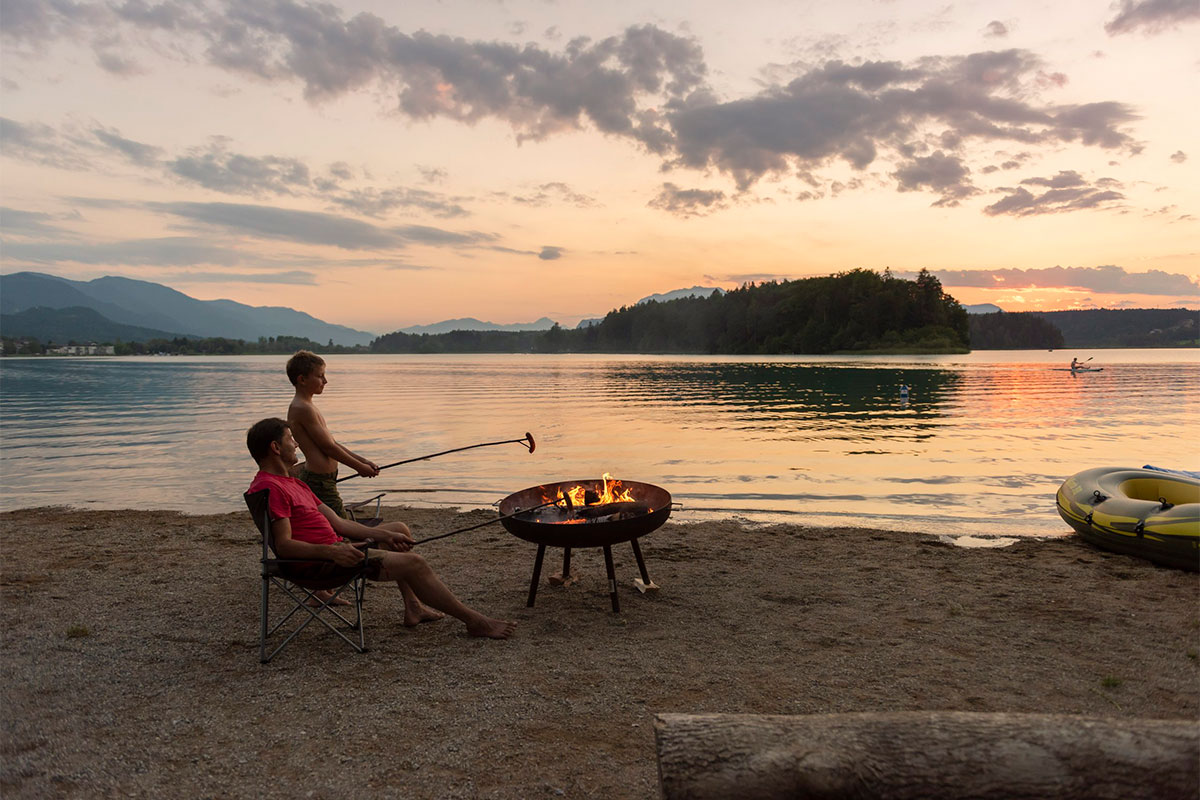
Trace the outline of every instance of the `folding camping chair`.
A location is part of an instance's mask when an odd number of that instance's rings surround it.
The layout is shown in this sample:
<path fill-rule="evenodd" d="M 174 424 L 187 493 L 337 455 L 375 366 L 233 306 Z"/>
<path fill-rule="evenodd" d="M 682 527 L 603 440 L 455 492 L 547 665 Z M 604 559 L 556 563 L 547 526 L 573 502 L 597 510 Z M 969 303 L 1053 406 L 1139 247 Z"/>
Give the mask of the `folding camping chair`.
<path fill-rule="evenodd" d="M 269 506 L 269 488 L 243 494 L 245 501 L 262 538 L 261 579 L 260 662 L 267 663 L 313 621 L 318 621 L 360 653 L 367 651 L 363 626 L 362 608 L 366 581 L 367 559 L 363 559 L 359 568 L 349 579 L 331 585 L 329 580 L 312 581 L 295 575 L 295 565 L 312 563 L 308 560 L 277 558 L 274 553 Z M 269 597 L 272 584 L 293 601 L 289 611 L 272 626 L 269 622 Z M 300 610 L 308 615 L 268 654 L 268 639 Z M 349 619 L 331 605 L 347 587 L 351 590 L 354 619 Z M 332 615 L 352 631 L 357 631 L 357 643 L 327 616 Z M 330 590 L 333 596 L 322 601 L 316 599 L 315 591 Z M 369 548 L 372 542 L 362 542 L 362 546 Z M 308 604 L 313 601 L 320 604 L 314 607 Z"/>

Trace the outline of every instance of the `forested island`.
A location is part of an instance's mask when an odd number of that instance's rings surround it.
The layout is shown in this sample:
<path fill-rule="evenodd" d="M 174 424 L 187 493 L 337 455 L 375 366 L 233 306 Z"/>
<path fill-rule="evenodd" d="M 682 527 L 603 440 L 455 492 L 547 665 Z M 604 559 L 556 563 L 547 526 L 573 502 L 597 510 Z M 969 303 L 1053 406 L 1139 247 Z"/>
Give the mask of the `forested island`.
<path fill-rule="evenodd" d="M 704 298 L 692 297 L 662 302 L 651 301 L 614 310 L 596 325 L 570 331 L 557 326 L 548 331 L 526 332 L 456 331 L 440 335 L 393 333 L 380 337 L 369 346 L 372 353 L 532 352 L 711 354 L 951 353 L 969 351 L 968 315 L 957 301 L 944 292 L 938 279 L 924 270 L 912 281 L 867 270 L 855 270 L 831 276 L 744 285 L 736 290 Z"/>

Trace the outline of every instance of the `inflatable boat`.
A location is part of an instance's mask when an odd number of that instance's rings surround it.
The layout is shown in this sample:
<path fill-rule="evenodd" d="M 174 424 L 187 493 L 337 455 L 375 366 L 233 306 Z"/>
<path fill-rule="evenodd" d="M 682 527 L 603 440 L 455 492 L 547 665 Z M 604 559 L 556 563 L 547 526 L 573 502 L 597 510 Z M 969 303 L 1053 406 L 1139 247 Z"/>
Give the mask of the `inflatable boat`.
<path fill-rule="evenodd" d="M 1057 509 L 1064 520 L 1089 543 L 1111 551 L 1145 558 L 1158 564 L 1200 572 L 1200 479 L 1179 473 L 1147 469 L 1105 467 L 1083 471 L 1065 480 L 1057 494 Z"/>

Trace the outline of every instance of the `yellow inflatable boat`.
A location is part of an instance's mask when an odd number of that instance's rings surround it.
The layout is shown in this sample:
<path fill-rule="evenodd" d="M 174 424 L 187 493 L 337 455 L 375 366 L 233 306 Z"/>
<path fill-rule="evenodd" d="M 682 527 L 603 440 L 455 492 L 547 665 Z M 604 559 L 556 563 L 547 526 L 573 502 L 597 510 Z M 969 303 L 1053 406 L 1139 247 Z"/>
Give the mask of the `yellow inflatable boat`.
<path fill-rule="evenodd" d="M 1200 572 L 1200 479 L 1177 473 L 1157 470 L 1106 467 L 1083 471 L 1066 480 L 1057 492 L 1057 508 L 1063 519 L 1087 541 L 1104 549 L 1145 558 L 1159 564 Z"/>

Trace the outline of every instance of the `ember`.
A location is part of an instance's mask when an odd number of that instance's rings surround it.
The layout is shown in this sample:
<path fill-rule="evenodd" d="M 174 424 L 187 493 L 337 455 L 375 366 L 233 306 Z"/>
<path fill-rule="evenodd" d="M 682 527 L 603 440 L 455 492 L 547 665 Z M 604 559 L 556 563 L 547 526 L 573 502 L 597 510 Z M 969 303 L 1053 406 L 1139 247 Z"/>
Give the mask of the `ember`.
<path fill-rule="evenodd" d="M 548 502 L 554 499 L 568 498 L 571 505 L 577 507 L 635 501 L 630 489 L 622 489 L 622 483 L 606 472 L 602 477 L 602 492 L 579 485 L 567 489 L 565 493 L 562 489 L 558 489 L 556 497 L 543 495 L 544 500 Z"/>
<path fill-rule="evenodd" d="M 653 507 L 634 498 L 633 488 L 624 488 L 621 481 L 615 480 L 608 472 L 604 474 L 597 487 L 578 484 L 565 489 L 561 483 L 546 488 L 542 493 L 542 508 L 533 509 L 525 519 L 541 524 L 564 525 L 619 521 L 651 513 Z"/>

